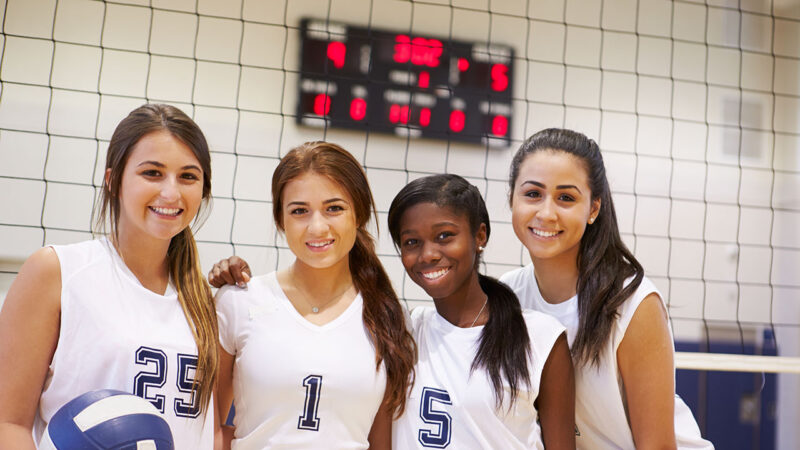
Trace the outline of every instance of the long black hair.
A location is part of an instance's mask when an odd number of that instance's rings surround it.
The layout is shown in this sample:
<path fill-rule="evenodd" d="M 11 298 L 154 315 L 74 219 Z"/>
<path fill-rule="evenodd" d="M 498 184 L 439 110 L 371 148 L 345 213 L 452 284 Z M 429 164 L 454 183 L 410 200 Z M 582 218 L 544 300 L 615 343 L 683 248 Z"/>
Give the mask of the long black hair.
<path fill-rule="evenodd" d="M 470 370 L 485 367 L 493 386 L 497 405 L 503 405 L 503 376 L 507 381 L 511 394 L 511 405 L 515 401 L 521 385 L 530 386 L 530 376 L 527 364 L 531 356 L 529 335 L 518 298 L 508 286 L 491 277 L 478 273 L 480 287 L 487 296 L 489 319 L 481 333 L 480 343 Z M 481 224 L 485 225 L 487 242 L 490 234 L 490 221 L 486 206 L 478 189 L 462 177 L 452 174 L 439 174 L 417 179 L 408 184 L 395 196 L 388 213 L 388 226 L 395 246 L 400 247 L 400 224 L 405 211 L 419 203 L 431 203 L 467 218 L 472 236 L 477 234 Z M 478 271 L 481 253 L 477 250 L 474 271 Z"/>
<path fill-rule="evenodd" d="M 582 163 L 588 179 L 592 202 L 600 198 L 600 211 L 594 222 L 587 227 L 580 241 L 577 264 L 579 273 L 577 284 L 579 324 L 571 351 L 577 363 L 599 365 L 600 357 L 610 336 L 620 305 L 635 292 L 643 278 L 643 268 L 623 242 L 619 232 L 615 210 L 601 152 L 596 142 L 582 134 L 571 130 L 550 128 L 538 132 L 526 140 L 513 157 L 509 176 L 510 200 L 513 204 L 514 190 L 521 166 L 528 156 L 538 151 L 561 151 L 577 157 Z M 623 281 L 632 276 L 632 281 L 625 287 Z"/>

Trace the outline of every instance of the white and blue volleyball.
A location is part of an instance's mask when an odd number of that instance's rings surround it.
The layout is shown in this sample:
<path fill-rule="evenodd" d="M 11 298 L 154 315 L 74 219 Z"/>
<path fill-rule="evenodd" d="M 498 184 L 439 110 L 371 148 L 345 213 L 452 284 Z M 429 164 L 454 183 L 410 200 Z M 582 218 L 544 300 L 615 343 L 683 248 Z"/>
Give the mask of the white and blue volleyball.
<path fill-rule="evenodd" d="M 40 442 L 39 449 L 54 450 L 93 449 L 112 450 L 174 450 L 173 438 L 168 424 L 153 405 L 146 400 L 128 393 L 116 390 L 97 390 L 88 392 L 74 399 L 63 406 L 54 414 L 45 431 Z"/>

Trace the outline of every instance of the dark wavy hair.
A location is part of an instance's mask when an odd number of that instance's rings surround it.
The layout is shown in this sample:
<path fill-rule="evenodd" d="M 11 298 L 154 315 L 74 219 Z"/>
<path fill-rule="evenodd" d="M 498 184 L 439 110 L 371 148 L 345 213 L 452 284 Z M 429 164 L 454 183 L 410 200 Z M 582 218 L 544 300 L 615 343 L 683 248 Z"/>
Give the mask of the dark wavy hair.
<path fill-rule="evenodd" d="M 530 376 L 527 364 L 531 356 L 529 335 L 518 298 L 508 286 L 491 277 L 478 273 L 479 283 L 488 300 L 489 319 L 481 334 L 479 346 L 470 369 L 485 368 L 493 385 L 497 406 L 502 405 L 504 395 L 503 376 L 508 383 L 511 397 L 511 406 L 516 399 L 521 385 L 530 386 Z M 400 246 L 400 224 L 405 211 L 419 203 L 431 203 L 467 218 L 473 237 L 478 231 L 481 224 L 485 224 L 487 241 L 491 230 L 489 216 L 485 203 L 478 189 L 462 177 L 452 174 L 439 174 L 416 179 L 405 186 L 393 199 L 388 214 L 388 224 L 391 236 L 396 247 Z M 474 269 L 477 273 L 480 260 L 480 253 L 476 252 Z"/>
<path fill-rule="evenodd" d="M 197 159 L 203 172 L 202 189 L 203 206 L 207 207 L 211 196 L 211 164 L 209 146 L 199 126 L 182 111 L 174 106 L 162 104 L 145 104 L 135 109 L 118 124 L 111 138 L 107 152 L 105 168 L 108 174 L 103 183 L 99 201 L 94 212 L 95 231 L 105 232 L 107 224 L 110 228 L 110 235 L 113 242 L 118 241 L 118 225 L 121 204 L 120 199 L 122 175 L 130 155 L 138 142 L 149 133 L 166 132 L 187 146 Z M 202 410 L 206 411 L 216 379 L 218 360 L 218 328 L 216 312 L 210 289 L 200 265 L 199 255 L 191 228 L 187 227 L 171 239 L 167 254 L 170 276 L 175 285 L 179 302 L 188 321 L 198 350 L 198 360 L 195 379 L 191 391 L 198 394 Z M 195 223 L 203 216 L 199 211 Z"/>
<path fill-rule="evenodd" d="M 601 355 L 610 336 L 620 306 L 639 287 L 644 275 L 643 268 L 623 242 L 620 235 L 614 206 L 601 152 L 595 141 L 580 133 L 566 129 L 551 128 L 537 132 L 523 143 L 512 159 L 509 178 L 510 196 L 509 202 L 513 204 L 514 190 L 521 166 L 528 156 L 538 151 L 561 151 L 575 156 L 582 162 L 581 169 L 586 171 L 592 200 L 600 199 L 601 204 L 599 213 L 594 222 L 587 227 L 580 241 L 577 264 L 579 273 L 577 284 L 579 325 L 571 350 L 573 357 L 578 364 L 599 366 Z M 632 281 L 625 287 L 623 281 L 632 276 Z"/>
<path fill-rule="evenodd" d="M 349 253 L 349 264 L 354 285 L 361 294 L 364 302 L 363 321 L 371 337 L 376 350 L 376 370 L 384 361 L 387 377 L 387 405 L 397 418 L 404 411 L 407 394 L 413 382 L 413 369 L 416 359 L 416 345 L 405 325 L 405 316 L 401 305 L 392 287 L 391 282 L 376 254 L 374 240 L 366 228 L 371 216 L 377 217 L 374 200 L 363 168 L 351 154 L 336 144 L 317 141 L 305 143 L 293 149 L 283 157 L 274 172 L 272 180 L 273 215 L 277 227 L 283 232 L 283 214 L 282 193 L 290 181 L 306 173 L 315 173 L 326 177 L 343 188 L 352 199 L 357 227 L 356 241 Z"/>

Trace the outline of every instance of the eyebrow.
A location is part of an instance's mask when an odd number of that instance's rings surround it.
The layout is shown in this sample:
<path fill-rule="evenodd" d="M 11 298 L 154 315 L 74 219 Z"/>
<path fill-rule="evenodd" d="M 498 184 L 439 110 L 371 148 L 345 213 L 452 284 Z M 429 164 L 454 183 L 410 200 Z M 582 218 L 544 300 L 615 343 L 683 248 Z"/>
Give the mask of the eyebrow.
<path fill-rule="evenodd" d="M 446 226 L 458 227 L 458 225 L 452 222 L 447 221 L 443 221 L 432 225 L 432 228 L 436 229 L 441 227 Z M 402 236 L 406 234 L 411 234 L 417 231 L 415 230 L 409 230 L 407 229 L 400 232 L 400 236 Z"/>
<path fill-rule="evenodd" d="M 332 198 L 324 201 L 323 202 L 324 205 L 327 204 L 339 202 L 343 202 L 349 204 L 345 199 L 339 198 Z M 304 206 L 309 205 L 309 202 L 303 201 L 294 201 L 287 203 L 287 206 L 296 205 Z"/>
<path fill-rule="evenodd" d="M 140 163 L 136 166 L 138 167 L 149 164 L 161 168 L 167 167 L 162 163 L 157 161 L 148 160 Z M 193 169 L 202 172 L 202 170 L 196 165 L 186 165 L 182 167 L 181 166 L 181 170 L 189 170 Z"/>
<path fill-rule="evenodd" d="M 574 189 L 578 191 L 578 192 L 582 194 L 581 190 L 576 186 L 574 185 L 557 185 L 556 188 L 557 190 L 568 189 Z M 527 184 L 532 184 L 543 189 L 546 189 L 546 186 L 542 183 L 536 181 L 530 180 L 528 180 L 524 182 L 523 181 L 522 186 L 523 186 Z"/>

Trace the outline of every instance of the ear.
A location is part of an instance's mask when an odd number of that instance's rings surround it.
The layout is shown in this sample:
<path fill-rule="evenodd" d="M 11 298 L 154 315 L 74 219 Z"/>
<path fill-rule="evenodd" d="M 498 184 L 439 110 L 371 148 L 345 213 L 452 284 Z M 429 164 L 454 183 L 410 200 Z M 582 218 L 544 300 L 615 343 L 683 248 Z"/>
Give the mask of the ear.
<path fill-rule="evenodd" d="M 105 171 L 104 180 L 104 186 L 106 190 L 110 191 L 111 175 L 111 168 L 107 168 Z"/>
<path fill-rule="evenodd" d="M 488 240 L 487 233 L 487 229 L 485 224 L 481 223 L 478 230 L 476 234 L 475 233 L 476 247 L 484 248 Z"/>
<path fill-rule="evenodd" d="M 594 223 L 594 222 L 599 214 L 601 206 L 601 200 L 598 196 L 598 198 L 592 201 L 589 219 L 586 221 L 590 224 Z"/>

